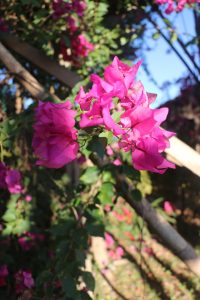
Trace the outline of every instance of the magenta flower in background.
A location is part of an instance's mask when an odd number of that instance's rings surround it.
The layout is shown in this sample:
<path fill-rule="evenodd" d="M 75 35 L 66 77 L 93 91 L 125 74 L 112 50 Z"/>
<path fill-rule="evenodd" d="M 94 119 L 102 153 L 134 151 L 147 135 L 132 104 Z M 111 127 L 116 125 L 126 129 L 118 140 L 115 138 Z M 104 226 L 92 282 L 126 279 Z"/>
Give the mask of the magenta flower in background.
<path fill-rule="evenodd" d="M 166 6 L 165 13 L 170 14 L 175 11 L 180 12 L 184 9 L 186 5 L 190 5 L 196 3 L 200 3 L 200 0 L 177 0 L 179 1 L 171 0 L 155 0 L 155 3 L 161 5 L 165 4 Z"/>
<path fill-rule="evenodd" d="M 32 144 L 33 149 L 35 154 L 38 158 L 36 164 L 50 168 L 60 168 L 67 164 L 76 158 L 79 147 L 77 141 L 77 132 L 74 128 L 75 124 L 75 119 L 74 119 L 76 112 L 71 109 L 71 103 L 67 101 L 63 103 L 40 102 L 36 110 L 35 122 L 34 126 L 34 132 Z"/>
<path fill-rule="evenodd" d="M 24 292 L 24 290 L 28 289 L 32 289 L 34 286 L 34 279 L 33 279 L 31 271 L 19 270 L 15 275 L 15 288 L 16 294 L 19 294 Z"/>
<path fill-rule="evenodd" d="M 163 206 L 164 211 L 168 214 L 170 214 L 174 213 L 175 209 L 175 207 L 173 203 L 169 201 L 164 201 Z"/>
<path fill-rule="evenodd" d="M 79 57 L 86 57 L 90 52 L 94 50 L 94 45 L 88 41 L 86 37 L 82 34 L 79 35 L 73 38 L 72 43 L 71 41 L 72 47 L 72 52 L 74 56 L 77 55 Z"/>
<path fill-rule="evenodd" d="M 5 179 L 8 189 L 10 193 L 15 194 L 21 193 L 22 189 L 21 182 L 20 184 L 21 180 L 21 175 L 19 171 L 15 170 L 8 170 L 6 173 L 6 177 Z"/>
<path fill-rule="evenodd" d="M 12 194 L 16 194 L 21 193 L 23 188 L 22 189 L 21 180 L 21 175 L 19 171 L 17 170 L 11 169 L 7 166 L 4 163 L 0 162 L 0 188 L 4 189 L 8 189 L 8 191 Z"/>
<path fill-rule="evenodd" d="M 108 248 L 113 246 L 114 244 L 114 239 L 113 238 L 110 234 L 106 232 L 104 236 L 105 236 L 105 241 Z"/>
<path fill-rule="evenodd" d="M 31 202 L 32 200 L 32 196 L 30 195 L 26 195 L 25 198 L 26 203 L 27 202 Z"/>

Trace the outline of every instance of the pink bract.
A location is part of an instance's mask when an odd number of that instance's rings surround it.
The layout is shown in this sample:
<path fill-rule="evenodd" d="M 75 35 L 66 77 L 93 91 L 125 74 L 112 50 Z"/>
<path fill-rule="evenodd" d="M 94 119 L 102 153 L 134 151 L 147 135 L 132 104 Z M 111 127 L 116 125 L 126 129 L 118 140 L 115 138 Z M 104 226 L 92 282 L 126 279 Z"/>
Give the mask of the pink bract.
<path fill-rule="evenodd" d="M 21 193 L 23 188 L 22 189 L 21 180 L 21 175 L 19 171 L 17 170 L 11 169 L 7 166 L 4 163 L 0 162 L 0 188 L 4 189 L 8 189 L 8 191 L 12 194 L 16 194 Z"/>
<path fill-rule="evenodd" d="M 167 161 L 161 154 L 166 148 L 170 146 L 169 139 L 175 134 L 160 128 L 161 123 L 166 119 L 168 112 L 168 108 L 151 109 L 150 104 L 155 101 L 156 95 L 152 93 L 147 93 L 140 81 L 136 82 L 135 77 L 139 68 L 141 61 L 131 67 L 125 64 L 115 57 L 113 61 L 105 70 L 103 79 L 95 74 L 91 75 L 92 87 L 87 93 L 81 88 L 75 100 L 79 104 L 82 111 L 80 119 L 80 128 L 102 126 L 107 130 L 111 131 L 118 140 L 118 146 L 125 151 L 132 151 L 133 166 L 139 170 L 147 170 L 159 173 L 164 173 L 167 168 L 173 168 L 176 166 L 172 163 Z M 112 149 L 107 146 L 108 155 L 112 155 Z M 113 117 L 116 112 L 119 116 L 119 121 Z"/>
<path fill-rule="evenodd" d="M 34 125 L 34 134 L 32 144 L 35 154 L 38 158 L 36 164 L 50 168 L 60 168 L 73 160 L 77 157 L 78 148 L 79 148 L 77 141 L 77 132 L 74 128 L 75 124 L 75 119 L 74 119 L 76 112 L 71 109 L 71 103 L 67 101 L 63 103 L 40 102 L 36 110 L 36 121 Z"/>

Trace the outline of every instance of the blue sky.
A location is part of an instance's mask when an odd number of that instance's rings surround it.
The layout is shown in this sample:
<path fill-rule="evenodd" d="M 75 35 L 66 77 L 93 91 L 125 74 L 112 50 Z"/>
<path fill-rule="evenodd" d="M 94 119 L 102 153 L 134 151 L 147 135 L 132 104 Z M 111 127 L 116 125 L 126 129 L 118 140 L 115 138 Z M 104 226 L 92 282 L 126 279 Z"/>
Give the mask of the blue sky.
<path fill-rule="evenodd" d="M 151 25 L 149 26 L 152 30 L 147 31 L 145 35 L 145 41 L 153 50 L 144 52 L 146 62 L 147 62 L 149 70 L 156 81 L 160 87 L 162 86 L 164 82 L 169 81 L 174 82 L 181 77 L 187 74 L 186 68 L 174 52 L 172 49 L 168 55 L 167 52 L 170 48 L 163 38 L 161 37 L 157 40 L 152 40 L 151 36 L 154 31 Z M 195 34 L 195 27 L 194 22 L 193 13 L 192 9 L 184 9 L 180 14 L 174 13 L 169 16 L 167 16 L 175 27 L 183 40 L 187 41 L 192 38 Z M 146 74 L 143 68 L 141 68 L 138 74 L 138 78 L 142 81 L 147 91 L 157 93 L 157 99 L 154 105 L 154 107 L 165 102 L 169 99 L 172 99 L 179 94 L 180 88 L 177 84 L 173 84 L 169 89 L 159 88 L 152 82 Z M 181 49 L 177 47 L 187 62 L 191 65 L 187 58 Z M 163 27 L 162 21 L 156 18 L 157 24 Z M 173 45 L 177 46 L 176 41 Z"/>

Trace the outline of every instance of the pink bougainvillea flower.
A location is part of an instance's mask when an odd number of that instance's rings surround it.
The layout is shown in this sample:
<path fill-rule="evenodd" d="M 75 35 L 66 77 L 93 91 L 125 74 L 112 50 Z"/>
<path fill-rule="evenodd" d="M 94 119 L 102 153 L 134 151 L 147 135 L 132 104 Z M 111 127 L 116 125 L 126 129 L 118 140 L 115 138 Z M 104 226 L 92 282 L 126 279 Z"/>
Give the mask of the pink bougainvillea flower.
<path fill-rule="evenodd" d="M 30 195 L 26 195 L 25 198 L 26 203 L 27 202 L 31 202 L 32 200 L 32 196 Z"/>
<path fill-rule="evenodd" d="M 155 0 L 155 3 L 161 5 L 166 5 L 165 13 L 170 14 L 175 11 L 180 12 L 184 9 L 186 5 L 190 5 L 196 3 L 200 3 L 200 0 L 176 0 L 178 1 L 172 0 Z"/>
<path fill-rule="evenodd" d="M 21 175 L 19 171 L 17 170 L 11 169 L 1 162 L 0 163 L 0 188 L 4 189 L 8 189 L 8 191 L 12 194 L 16 194 L 21 193 L 23 189 L 21 183 Z"/>
<path fill-rule="evenodd" d="M 15 170 L 8 170 L 6 173 L 6 177 L 5 179 L 9 192 L 13 194 L 17 194 L 21 192 L 22 191 L 22 187 L 20 181 L 21 183 L 21 175 L 19 171 Z"/>
<path fill-rule="evenodd" d="M 77 132 L 74 128 L 75 124 L 75 111 L 71 109 L 71 104 L 68 100 L 64 103 L 59 103 L 43 102 L 45 103 L 40 102 L 36 110 L 36 121 L 34 125 L 34 134 L 32 144 L 35 154 L 38 158 L 36 164 L 50 168 L 60 168 L 73 160 L 77 157 L 78 148 L 79 148 L 77 141 Z"/>
<path fill-rule="evenodd" d="M 175 168 L 174 164 L 168 161 L 163 157 L 162 157 L 159 152 L 158 143 L 153 139 L 148 137 L 144 139 L 137 143 L 137 148 L 132 152 L 132 156 L 133 166 L 138 170 L 146 170 L 162 174 L 168 169 L 166 168 Z"/>
<path fill-rule="evenodd" d="M 52 15 L 54 19 L 58 19 L 59 18 L 65 14 L 70 12 L 72 8 L 72 4 L 62 0 L 53 0 L 52 4 L 53 14 L 54 15 Z"/>
<path fill-rule="evenodd" d="M 20 294 L 20 293 L 24 292 L 24 290 L 28 289 L 32 289 L 34 286 L 34 280 L 30 271 L 20 270 L 15 274 L 15 288 L 16 294 Z"/>
<path fill-rule="evenodd" d="M 94 45 L 88 41 L 86 37 L 82 34 L 79 35 L 74 37 L 71 42 L 72 54 L 74 56 L 80 57 L 84 57 L 88 56 L 89 53 L 94 50 Z"/>
<path fill-rule="evenodd" d="M 156 95 L 151 93 L 147 93 L 140 81 L 136 82 L 135 77 L 139 68 L 141 61 L 131 67 L 125 64 L 115 57 L 113 61 L 105 70 L 104 75 L 104 80 L 94 73 L 91 77 L 92 85 L 91 90 L 87 93 L 81 88 L 75 100 L 79 104 L 82 111 L 80 119 L 80 128 L 102 126 L 107 130 L 112 132 L 114 136 L 118 139 L 118 147 L 126 151 L 132 151 L 132 156 L 133 166 L 139 170 L 147 170 L 159 173 L 164 173 L 167 168 L 175 168 L 174 164 L 166 160 L 161 154 L 166 148 L 170 146 L 169 139 L 175 134 L 160 128 L 161 123 L 166 119 L 168 112 L 168 108 L 152 109 L 148 106 L 156 99 Z M 107 147 L 108 155 L 113 155 L 114 153 L 111 147 Z"/>
<path fill-rule="evenodd" d="M 124 83 L 125 86 L 128 90 L 133 83 L 138 70 L 141 63 L 141 61 L 140 61 L 132 67 L 130 67 L 119 60 L 118 57 L 115 57 L 112 63 L 107 67 L 106 68 L 104 73 L 104 77 L 107 82 L 111 84 L 115 84 L 116 82 L 120 82 Z"/>
<path fill-rule="evenodd" d="M 76 21 L 76 19 L 74 17 L 70 16 L 67 18 L 67 21 L 70 33 L 72 33 L 73 34 L 78 28 Z"/>
<path fill-rule="evenodd" d="M 25 287 L 29 288 L 30 290 L 33 286 L 34 288 L 34 280 L 33 280 L 31 272 L 23 271 L 24 283 Z"/>
<path fill-rule="evenodd" d="M 83 16 L 85 9 L 86 11 L 87 5 L 85 1 L 75 0 L 73 2 L 73 8 L 75 11 L 79 16 Z"/>
<path fill-rule="evenodd" d="M 113 246 L 114 244 L 114 240 L 112 236 L 108 233 L 106 232 L 104 236 L 105 236 L 105 239 L 106 245 L 108 248 Z"/>
<path fill-rule="evenodd" d="M 173 203 L 169 201 L 164 201 L 163 206 L 164 211 L 168 214 L 170 214 L 174 213 L 175 209 L 175 207 Z"/>
<path fill-rule="evenodd" d="M 114 160 L 113 163 L 115 166 L 119 166 L 122 165 L 122 161 L 121 160 L 117 158 L 117 159 Z"/>

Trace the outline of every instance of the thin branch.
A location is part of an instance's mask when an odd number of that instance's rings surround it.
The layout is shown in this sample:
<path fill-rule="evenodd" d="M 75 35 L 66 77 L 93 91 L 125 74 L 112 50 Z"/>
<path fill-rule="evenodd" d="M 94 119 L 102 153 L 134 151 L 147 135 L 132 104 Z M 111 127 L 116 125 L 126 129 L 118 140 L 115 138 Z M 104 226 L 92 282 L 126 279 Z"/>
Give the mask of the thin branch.
<path fill-rule="evenodd" d="M 197 70 L 200 75 L 200 68 L 190 53 L 187 49 L 185 44 L 184 43 L 179 36 L 178 38 L 177 36 L 177 41 L 179 45 L 180 45 L 182 49 L 194 65 L 194 66 Z M 164 16 L 160 10 L 157 11 L 157 12 L 163 21 L 163 23 L 165 18 Z M 171 26 L 170 25 L 170 29 L 173 30 L 174 30 Z"/>
<path fill-rule="evenodd" d="M 157 30 L 163 38 L 170 46 L 182 62 L 186 67 L 193 77 L 197 84 L 198 83 L 199 85 L 199 80 L 197 76 L 193 71 L 185 60 L 174 46 L 171 42 L 169 38 L 165 36 L 165 34 L 161 31 L 159 27 L 156 23 L 149 15 L 150 14 L 145 13 L 145 15 L 148 20 Z"/>
<path fill-rule="evenodd" d="M 13 35 L 6 33 L 0 33 L 0 39 L 8 48 L 13 50 L 20 55 L 25 58 L 32 63 L 49 74 L 54 76 L 55 77 L 62 83 L 70 87 L 71 88 L 73 88 L 75 84 L 81 80 L 80 76 L 74 72 L 66 69 L 65 67 L 61 66 L 55 61 L 51 59 L 38 49 L 32 46 L 26 42 L 22 42 L 19 38 Z"/>
<path fill-rule="evenodd" d="M 17 61 L 14 57 L 4 46 L 0 41 L 0 59 L 5 66 L 11 73 L 11 74 L 15 76 L 18 81 L 28 90 L 33 97 L 39 100 L 43 100 L 49 97 L 56 99 L 54 100 L 58 100 L 58 97 L 49 93 L 47 93 L 41 84 Z"/>

